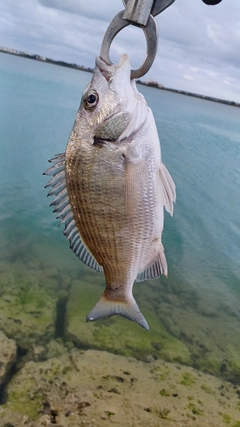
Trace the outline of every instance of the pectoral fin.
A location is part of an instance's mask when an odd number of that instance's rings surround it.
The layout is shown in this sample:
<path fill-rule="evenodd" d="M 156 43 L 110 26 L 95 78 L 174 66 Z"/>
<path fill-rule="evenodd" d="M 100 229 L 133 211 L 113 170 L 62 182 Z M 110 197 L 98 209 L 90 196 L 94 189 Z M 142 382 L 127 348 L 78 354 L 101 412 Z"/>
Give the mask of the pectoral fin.
<path fill-rule="evenodd" d="M 176 200 L 176 190 L 175 185 L 171 176 L 167 169 L 162 162 L 159 169 L 160 184 L 161 192 L 160 196 L 162 200 L 162 203 L 166 210 L 172 215 L 173 215 L 173 208 L 174 208 L 173 204 Z"/>

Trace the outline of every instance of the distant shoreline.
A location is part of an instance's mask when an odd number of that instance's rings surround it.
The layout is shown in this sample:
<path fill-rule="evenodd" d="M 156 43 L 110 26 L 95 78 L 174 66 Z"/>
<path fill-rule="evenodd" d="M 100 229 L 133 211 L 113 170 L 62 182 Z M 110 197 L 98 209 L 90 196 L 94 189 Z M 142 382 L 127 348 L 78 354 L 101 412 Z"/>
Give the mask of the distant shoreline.
<path fill-rule="evenodd" d="M 93 69 L 89 67 L 86 67 L 82 65 L 78 65 L 74 63 L 68 63 L 64 61 L 59 61 L 55 60 L 35 54 L 31 54 L 13 49 L 2 47 L 0 45 L 0 52 L 13 55 L 20 56 L 25 58 L 39 61 L 69 68 L 92 73 Z M 163 86 L 157 82 L 150 81 L 146 82 L 140 80 L 136 80 L 136 83 L 146 86 L 175 93 L 184 95 L 198 98 L 210 101 L 224 104 L 236 107 L 240 107 L 240 103 L 234 101 L 230 101 L 208 96 L 204 95 L 196 94 L 191 92 L 180 90 L 169 88 Z"/>
<path fill-rule="evenodd" d="M 75 64 L 68 63 L 64 61 L 58 61 L 45 57 L 35 54 L 30 54 L 20 51 L 13 49 L 5 48 L 0 46 L 0 52 L 17 56 L 20 56 L 29 59 L 36 60 L 42 62 L 49 63 L 55 65 L 76 69 L 82 71 L 91 72 L 92 74 L 93 70 L 94 69 L 81 66 L 80 66 L 74 63 Z"/>
<path fill-rule="evenodd" d="M 140 80 L 135 81 L 139 84 L 144 85 L 149 87 L 153 87 L 159 89 L 171 92 L 188 96 L 206 100 L 214 102 L 228 105 L 236 107 L 240 107 L 240 103 L 238 103 L 234 101 L 230 101 L 217 98 L 199 94 L 196 94 L 191 92 L 180 90 L 168 88 L 161 86 L 159 87 L 154 84 L 151 83 L 153 82 L 143 82 Z"/>

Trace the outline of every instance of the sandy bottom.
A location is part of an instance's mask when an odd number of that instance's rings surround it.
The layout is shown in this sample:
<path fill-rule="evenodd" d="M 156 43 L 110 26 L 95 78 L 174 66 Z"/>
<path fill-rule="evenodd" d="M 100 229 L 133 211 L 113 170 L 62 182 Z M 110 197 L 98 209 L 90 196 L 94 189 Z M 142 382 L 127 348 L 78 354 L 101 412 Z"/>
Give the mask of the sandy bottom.
<path fill-rule="evenodd" d="M 43 362 L 27 362 L 23 367 L 13 378 L 8 387 L 8 403 L 0 407 L 0 427 L 36 427 L 52 425 L 60 427 L 94 426 L 121 426 L 132 427 L 136 426 L 163 427 L 168 426 L 221 427 L 225 426 L 240 427 L 240 387 L 221 380 L 213 376 L 205 374 L 191 368 L 158 360 L 151 363 L 146 363 L 106 352 L 90 350 L 82 351 L 74 349 L 58 358 L 52 358 Z"/>

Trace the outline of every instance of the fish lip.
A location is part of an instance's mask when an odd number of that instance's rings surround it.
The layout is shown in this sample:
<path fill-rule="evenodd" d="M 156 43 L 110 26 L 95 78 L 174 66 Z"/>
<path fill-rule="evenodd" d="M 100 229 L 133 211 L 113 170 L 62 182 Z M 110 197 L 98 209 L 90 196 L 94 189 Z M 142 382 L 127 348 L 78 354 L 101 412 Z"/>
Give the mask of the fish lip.
<path fill-rule="evenodd" d="M 96 59 L 95 63 L 97 68 L 98 68 L 101 73 L 105 78 L 108 81 L 112 78 L 114 74 L 114 70 L 112 65 L 107 64 L 102 58 L 98 56 Z"/>
<path fill-rule="evenodd" d="M 126 74 L 129 78 L 130 81 L 130 78 L 131 68 L 128 56 L 127 54 L 122 54 L 119 61 L 117 64 L 111 64 L 107 63 L 104 59 L 99 56 L 97 57 L 95 62 L 96 66 L 104 77 L 105 77 L 108 82 L 120 71 L 122 75 L 122 73 Z"/>

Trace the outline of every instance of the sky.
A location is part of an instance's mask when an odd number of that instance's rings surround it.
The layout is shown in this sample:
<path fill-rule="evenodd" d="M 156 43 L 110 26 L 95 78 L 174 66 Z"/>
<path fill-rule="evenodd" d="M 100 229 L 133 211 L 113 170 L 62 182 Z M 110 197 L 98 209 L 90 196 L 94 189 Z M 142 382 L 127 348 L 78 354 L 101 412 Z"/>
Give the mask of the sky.
<path fill-rule="evenodd" d="M 145 81 L 154 80 L 168 88 L 187 91 L 233 101 L 240 102 L 240 0 L 224 0 L 216 6 L 207 6 L 200 0 L 175 0 L 174 4 L 157 16 L 159 28 L 159 44 L 157 56 L 150 70 L 141 80 Z M 33 54 L 37 54 L 57 60 L 61 60 L 93 68 L 95 63 L 95 58 L 99 55 L 102 40 L 105 32 L 110 22 L 115 15 L 125 8 L 120 0 L 0 0 L 0 46 L 21 50 Z M 146 52 L 146 44 L 144 34 L 142 30 L 131 25 L 121 31 L 115 38 L 111 46 L 110 57 L 113 62 L 118 62 L 121 53 L 128 53 L 132 68 L 138 68 L 143 62 Z"/>

